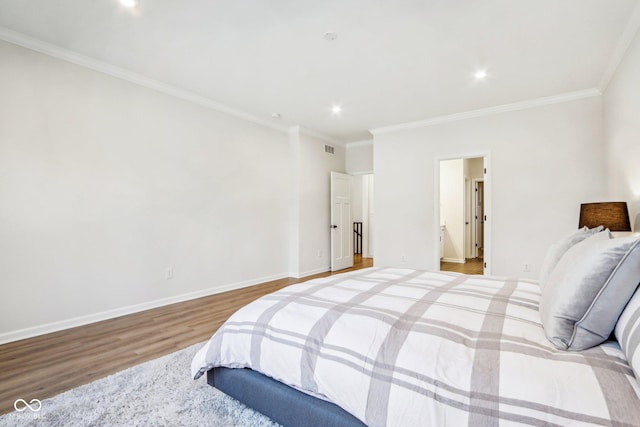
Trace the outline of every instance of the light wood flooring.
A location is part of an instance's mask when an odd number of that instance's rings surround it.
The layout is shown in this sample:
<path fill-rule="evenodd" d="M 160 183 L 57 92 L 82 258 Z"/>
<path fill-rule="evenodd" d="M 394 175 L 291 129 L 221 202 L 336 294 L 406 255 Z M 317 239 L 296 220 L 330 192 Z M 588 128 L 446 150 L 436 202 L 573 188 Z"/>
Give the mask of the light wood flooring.
<path fill-rule="evenodd" d="M 484 273 L 483 268 L 483 258 L 474 258 L 472 259 L 466 259 L 466 262 L 464 264 L 460 263 L 442 262 L 440 264 L 440 271 L 449 271 L 475 275 L 481 275 Z"/>
<path fill-rule="evenodd" d="M 162 356 L 208 339 L 228 317 L 238 309 L 261 296 L 275 291 L 289 285 L 314 278 L 327 276 L 334 273 L 322 273 L 301 279 L 287 278 L 171 305 L 7 344 L 0 345 L 0 414 L 10 413 L 16 400 L 44 399 L 117 372 L 140 363 Z M 373 259 L 355 255 L 353 268 L 341 272 L 373 266 Z"/>

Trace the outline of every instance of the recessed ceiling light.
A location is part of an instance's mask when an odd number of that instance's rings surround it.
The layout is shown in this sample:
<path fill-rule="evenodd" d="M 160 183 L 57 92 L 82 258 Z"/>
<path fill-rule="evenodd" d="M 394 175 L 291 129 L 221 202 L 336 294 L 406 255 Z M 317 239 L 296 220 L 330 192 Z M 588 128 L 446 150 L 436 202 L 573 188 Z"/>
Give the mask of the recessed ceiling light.
<path fill-rule="evenodd" d="M 337 115 L 339 115 L 342 111 L 342 107 L 339 105 L 333 105 L 331 109 L 332 114 Z"/>
<path fill-rule="evenodd" d="M 120 0 L 120 2 L 123 6 L 133 8 L 138 6 L 139 2 L 139 0 Z"/>
<path fill-rule="evenodd" d="M 486 78 L 487 76 L 487 71 L 483 69 L 479 69 L 481 70 L 477 70 L 474 74 L 475 79 L 478 80 L 482 80 Z"/>
<path fill-rule="evenodd" d="M 281 119 L 281 117 L 282 117 L 280 113 L 275 112 L 271 114 L 271 117 L 274 119 Z"/>

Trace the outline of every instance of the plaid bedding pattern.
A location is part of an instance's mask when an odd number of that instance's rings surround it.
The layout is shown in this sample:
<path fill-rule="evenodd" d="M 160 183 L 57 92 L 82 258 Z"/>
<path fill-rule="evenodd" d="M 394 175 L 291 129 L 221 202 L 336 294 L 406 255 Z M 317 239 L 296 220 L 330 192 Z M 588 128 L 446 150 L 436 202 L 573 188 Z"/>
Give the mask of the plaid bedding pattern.
<path fill-rule="evenodd" d="M 447 273 L 388 268 L 372 268 L 297 284 L 261 298 L 236 312 L 197 354 L 191 364 L 194 379 L 215 366 L 251 368 L 311 395 L 334 402 L 370 426 L 424 426 L 591 425 L 640 426 L 640 390 L 617 342 L 609 342 L 586 351 L 568 352 L 555 349 L 544 336 L 538 311 L 540 292 L 537 282 Z"/>

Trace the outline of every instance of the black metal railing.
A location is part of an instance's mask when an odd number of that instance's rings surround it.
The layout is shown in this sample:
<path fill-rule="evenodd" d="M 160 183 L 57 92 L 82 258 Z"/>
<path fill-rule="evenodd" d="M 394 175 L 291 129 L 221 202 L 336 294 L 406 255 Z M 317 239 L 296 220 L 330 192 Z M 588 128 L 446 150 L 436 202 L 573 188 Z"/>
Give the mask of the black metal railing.
<path fill-rule="evenodd" d="M 354 250 L 354 254 L 362 254 L 362 222 L 354 222 L 354 244 L 353 246 Z"/>

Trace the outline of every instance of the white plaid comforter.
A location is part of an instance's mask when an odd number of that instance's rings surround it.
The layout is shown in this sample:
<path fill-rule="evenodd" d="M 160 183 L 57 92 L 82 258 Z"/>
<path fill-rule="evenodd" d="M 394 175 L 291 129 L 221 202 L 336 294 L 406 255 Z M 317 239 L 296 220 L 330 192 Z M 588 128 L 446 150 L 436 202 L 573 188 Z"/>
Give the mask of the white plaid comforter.
<path fill-rule="evenodd" d="M 192 375 L 196 378 L 215 366 L 248 367 L 312 395 L 334 402 L 370 426 L 605 425 L 640 426 L 640 391 L 617 343 L 612 342 L 581 352 L 568 352 L 554 349 L 544 336 L 538 311 L 539 288 L 536 282 L 447 273 L 385 268 L 372 268 L 293 285 L 259 299 L 236 312 L 198 353 L 192 363 Z"/>

